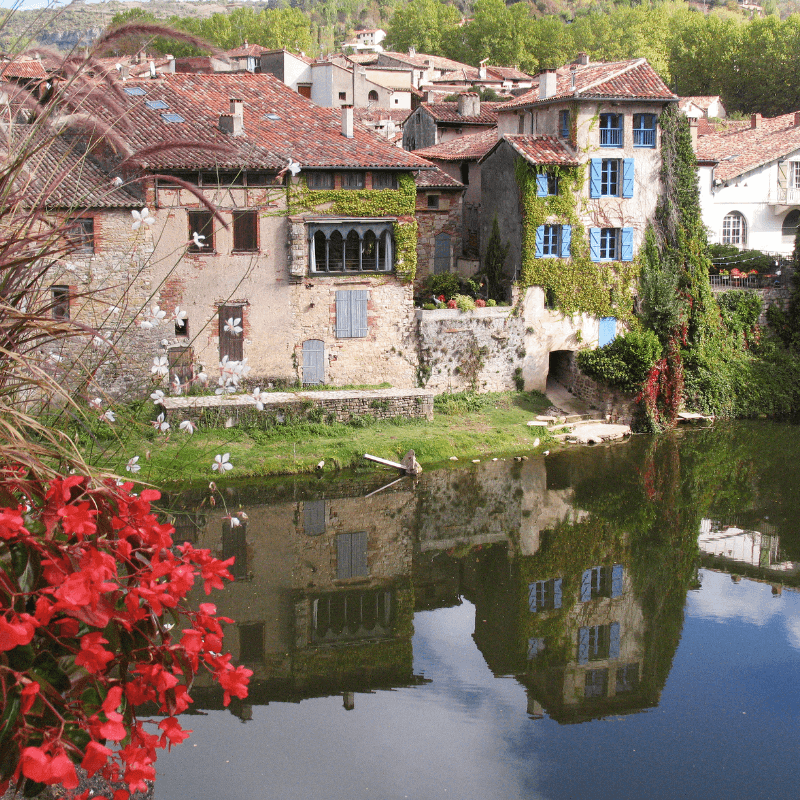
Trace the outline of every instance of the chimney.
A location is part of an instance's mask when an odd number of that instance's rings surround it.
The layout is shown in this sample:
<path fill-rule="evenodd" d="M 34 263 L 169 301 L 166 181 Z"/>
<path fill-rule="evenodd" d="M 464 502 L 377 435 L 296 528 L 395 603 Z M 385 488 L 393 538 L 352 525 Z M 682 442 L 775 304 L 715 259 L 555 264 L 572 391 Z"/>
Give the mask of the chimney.
<path fill-rule="evenodd" d="M 240 99 L 230 98 L 230 114 L 221 114 L 219 118 L 219 129 L 233 136 L 239 136 L 244 132 L 243 125 L 243 113 L 244 101 Z"/>
<path fill-rule="evenodd" d="M 230 104 L 230 114 L 238 116 L 243 118 L 243 112 L 244 102 L 242 99 L 234 98 L 230 98 L 229 102 Z"/>
<path fill-rule="evenodd" d="M 479 116 L 480 112 L 480 99 L 478 93 L 463 93 L 458 95 L 458 112 L 460 116 L 473 117 Z"/>
<path fill-rule="evenodd" d="M 481 64 L 479 68 L 479 79 L 484 81 L 487 77 L 487 69 L 485 64 Z"/>
<path fill-rule="evenodd" d="M 126 64 L 122 64 L 120 71 L 120 76 L 122 80 L 127 80 L 130 76 L 130 67 Z"/>
<path fill-rule="evenodd" d="M 698 133 L 699 119 L 694 117 L 689 117 L 688 120 L 692 146 L 695 153 L 697 152 L 698 138 Z"/>
<path fill-rule="evenodd" d="M 555 95 L 557 83 L 557 74 L 555 70 L 551 69 L 547 69 L 540 74 L 539 81 L 539 95 L 540 99 L 545 99 Z"/>
<path fill-rule="evenodd" d="M 795 112 L 794 117 L 794 127 L 800 127 L 800 112 Z"/>
<path fill-rule="evenodd" d="M 410 46 L 408 50 L 408 55 L 412 57 L 416 56 L 416 51 L 414 46 Z"/>
<path fill-rule="evenodd" d="M 153 60 L 149 60 L 149 72 L 150 78 L 156 78 L 157 75 L 155 65 Z"/>
<path fill-rule="evenodd" d="M 751 129 L 758 129 L 761 127 L 762 119 L 762 115 L 759 113 L 751 115 L 751 126 L 750 124 Z"/>
<path fill-rule="evenodd" d="M 175 67 L 176 65 L 175 58 L 171 56 L 168 56 L 169 59 L 167 67 L 167 72 L 170 73 L 175 73 Z"/>
<path fill-rule="evenodd" d="M 577 65 L 582 66 L 587 66 L 589 63 L 589 58 L 587 52 L 579 52 L 576 59 Z"/>
<path fill-rule="evenodd" d="M 342 105 L 342 135 L 347 138 L 353 138 L 354 134 L 353 125 L 353 105 Z"/>

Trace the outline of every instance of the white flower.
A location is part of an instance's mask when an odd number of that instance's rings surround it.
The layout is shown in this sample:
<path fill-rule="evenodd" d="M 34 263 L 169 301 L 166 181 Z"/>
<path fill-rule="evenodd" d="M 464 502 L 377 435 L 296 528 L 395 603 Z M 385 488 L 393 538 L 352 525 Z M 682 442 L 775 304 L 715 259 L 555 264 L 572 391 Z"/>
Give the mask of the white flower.
<path fill-rule="evenodd" d="M 206 246 L 204 242 L 205 238 L 205 235 L 202 235 L 195 231 L 192 235 L 192 239 L 194 246 L 200 249 Z"/>
<path fill-rule="evenodd" d="M 182 323 L 186 320 L 188 316 L 188 312 L 184 310 L 177 306 L 173 313 L 173 317 L 175 322 Z"/>
<path fill-rule="evenodd" d="M 232 317 L 227 319 L 224 325 L 224 331 L 234 333 L 232 334 L 237 335 L 242 332 L 243 329 L 240 324 L 241 322 L 241 318 L 234 318 Z"/>
<path fill-rule="evenodd" d="M 165 416 L 163 412 L 157 417 L 157 419 L 152 421 L 154 428 L 162 432 L 166 432 L 170 428 L 170 424 L 165 420 Z"/>
<path fill-rule="evenodd" d="M 233 516 L 231 516 L 230 518 L 229 516 L 229 521 L 231 528 L 240 526 L 240 521 L 237 517 Z"/>
<path fill-rule="evenodd" d="M 150 228 L 154 224 L 156 220 L 151 214 L 148 208 L 145 207 L 140 210 L 142 211 L 132 210 L 131 213 L 134 220 L 132 224 L 132 230 L 138 230 L 143 223 Z"/>
<path fill-rule="evenodd" d="M 144 330 L 151 329 L 153 326 L 152 322 L 151 322 L 147 320 L 143 320 L 138 323 L 140 327 Z"/>
<path fill-rule="evenodd" d="M 207 385 L 208 381 L 208 376 L 206 372 L 204 371 L 200 371 L 197 376 L 197 380 L 204 385 Z"/>
<path fill-rule="evenodd" d="M 113 180 L 113 183 L 115 187 L 119 187 L 123 185 L 123 180 L 120 176 L 116 176 Z"/>
<path fill-rule="evenodd" d="M 109 309 L 110 314 L 119 314 L 121 310 L 118 306 L 114 306 Z"/>
<path fill-rule="evenodd" d="M 264 409 L 264 402 L 267 396 L 265 392 L 262 392 L 260 388 L 256 388 L 253 393 L 253 398 L 255 402 L 257 409 L 261 411 Z"/>
<path fill-rule="evenodd" d="M 233 465 L 229 461 L 230 453 L 226 453 L 222 455 L 217 454 L 214 459 L 214 464 L 212 465 L 212 469 L 223 474 L 227 471 L 232 469 Z"/>
<path fill-rule="evenodd" d="M 162 404 L 162 401 L 165 396 L 163 390 L 155 390 L 150 396 L 156 406 L 157 405 Z"/>
<path fill-rule="evenodd" d="M 71 262 L 65 262 L 64 266 L 66 270 L 71 272 L 75 272 L 77 268 L 75 264 Z"/>
<path fill-rule="evenodd" d="M 153 305 L 150 310 L 151 320 L 152 324 L 157 324 L 161 322 L 166 316 L 166 311 L 162 310 L 158 305 Z"/>
<path fill-rule="evenodd" d="M 193 433 L 195 429 L 194 424 L 189 420 L 184 420 L 179 424 L 179 429 L 184 430 L 189 434 Z"/>
<path fill-rule="evenodd" d="M 171 390 L 174 395 L 180 395 L 182 392 L 182 386 L 179 378 L 177 374 L 176 374 L 171 384 Z"/>
<path fill-rule="evenodd" d="M 116 421 L 115 413 L 111 410 L 107 410 L 100 416 L 100 420 L 107 422 L 110 424 Z"/>
<path fill-rule="evenodd" d="M 169 369 L 167 356 L 153 357 L 153 365 L 151 368 L 151 373 L 160 377 L 163 377 L 167 375 Z"/>
<path fill-rule="evenodd" d="M 169 345 L 169 340 L 165 338 L 160 341 L 160 345 L 165 348 L 167 348 Z"/>
<path fill-rule="evenodd" d="M 94 397 L 88 401 L 90 408 L 96 409 L 100 409 L 102 405 L 102 399 L 98 397 Z"/>
<path fill-rule="evenodd" d="M 126 466 L 126 471 L 135 473 L 141 470 L 141 466 L 138 464 L 139 456 L 131 457 Z"/>

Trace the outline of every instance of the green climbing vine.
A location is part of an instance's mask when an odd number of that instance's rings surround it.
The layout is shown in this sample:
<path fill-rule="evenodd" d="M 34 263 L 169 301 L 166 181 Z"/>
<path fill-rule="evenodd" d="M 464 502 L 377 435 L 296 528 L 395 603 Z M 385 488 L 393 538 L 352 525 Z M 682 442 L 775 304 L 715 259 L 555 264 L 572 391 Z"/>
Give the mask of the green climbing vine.
<path fill-rule="evenodd" d="M 582 192 L 585 176 L 584 166 L 570 167 L 547 167 L 548 172 L 553 171 L 558 179 L 559 193 L 552 196 L 538 197 L 536 179 L 540 169 L 519 158 L 516 164 L 516 179 L 519 187 L 523 218 L 521 274 L 522 289 L 535 285 L 542 286 L 557 308 L 567 314 L 585 312 L 597 317 L 612 316 L 629 323 L 633 317 L 633 290 L 639 274 L 639 262 L 596 263 L 591 260 L 585 227 L 578 214 L 578 203 Z M 547 222 L 571 225 L 571 259 L 536 258 L 536 229 Z"/>
<path fill-rule="evenodd" d="M 318 212 L 338 216 L 369 217 L 394 216 L 400 218 L 394 225 L 395 253 L 395 271 L 398 277 L 406 281 L 413 281 L 416 273 L 417 259 L 417 224 L 414 217 L 416 202 L 416 185 L 412 174 L 399 174 L 397 189 L 327 190 L 310 190 L 305 179 L 288 187 L 288 213 Z"/>

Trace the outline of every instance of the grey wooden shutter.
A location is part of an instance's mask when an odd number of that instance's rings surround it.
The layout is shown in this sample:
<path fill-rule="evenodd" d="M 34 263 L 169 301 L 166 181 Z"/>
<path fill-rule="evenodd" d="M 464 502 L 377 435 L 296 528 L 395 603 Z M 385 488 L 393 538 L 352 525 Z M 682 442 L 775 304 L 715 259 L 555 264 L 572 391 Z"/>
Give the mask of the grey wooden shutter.
<path fill-rule="evenodd" d="M 778 176 L 779 188 L 786 189 L 788 185 L 788 162 L 785 161 L 778 164 Z"/>
<path fill-rule="evenodd" d="M 312 501 L 305 501 L 303 505 L 304 521 L 304 531 L 306 535 L 315 536 L 323 534 L 326 529 L 326 501 L 324 499 Z"/>
<path fill-rule="evenodd" d="M 351 292 L 346 290 L 338 290 L 336 293 L 336 334 L 337 338 L 350 338 L 351 334 L 350 296 Z"/>
<path fill-rule="evenodd" d="M 346 534 L 340 534 L 336 536 L 337 550 L 337 579 L 343 579 L 358 577 L 364 577 L 368 576 L 367 559 L 367 532 L 357 532 Z"/>
<path fill-rule="evenodd" d="M 578 642 L 578 664 L 582 665 L 588 663 L 589 651 L 589 627 L 582 627 L 579 629 Z"/>
<path fill-rule="evenodd" d="M 620 655 L 620 623 L 615 622 L 610 624 L 610 629 L 609 633 L 610 637 L 609 644 L 609 659 L 618 659 Z"/>
<path fill-rule="evenodd" d="M 351 293 L 351 338 L 362 338 L 366 337 L 368 333 L 367 318 L 367 312 L 368 298 L 369 294 L 367 290 L 356 290 Z"/>
<path fill-rule="evenodd" d="M 537 589 L 538 583 L 530 583 L 529 586 L 529 593 L 528 600 L 529 610 L 532 614 L 537 612 Z"/>
<path fill-rule="evenodd" d="M 611 593 L 611 597 L 614 598 L 621 596 L 623 592 L 623 583 L 624 569 L 623 565 L 617 564 L 612 567 Z"/>
<path fill-rule="evenodd" d="M 303 373 L 302 378 L 304 384 L 313 385 L 323 384 L 324 380 L 324 342 L 320 340 L 308 340 L 303 343 Z"/>
<path fill-rule="evenodd" d="M 554 580 L 553 585 L 553 609 L 560 609 L 562 605 L 562 579 L 560 578 Z"/>
<path fill-rule="evenodd" d="M 592 570 L 588 569 L 583 572 L 581 581 L 580 596 L 580 602 L 588 602 L 591 598 L 591 586 Z"/>

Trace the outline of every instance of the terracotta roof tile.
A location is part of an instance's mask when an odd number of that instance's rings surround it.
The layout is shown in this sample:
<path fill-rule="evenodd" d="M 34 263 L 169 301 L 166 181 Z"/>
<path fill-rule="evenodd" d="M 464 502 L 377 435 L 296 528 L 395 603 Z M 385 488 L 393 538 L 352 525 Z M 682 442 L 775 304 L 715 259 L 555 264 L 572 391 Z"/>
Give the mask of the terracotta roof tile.
<path fill-rule="evenodd" d="M 481 158 L 494 147 L 498 140 L 498 129 L 494 127 L 483 132 L 461 137 L 430 147 L 413 151 L 419 156 L 436 161 L 452 161 L 477 160 Z"/>
<path fill-rule="evenodd" d="M 16 60 L 0 64 L 0 77 L 5 78 L 43 79 L 47 78 L 48 74 L 41 62 L 37 59 L 29 60 Z"/>
<path fill-rule="evenodd" d="M 257 57 L 267 49 L 260 45 L 244 43 L 244 45 L 226 52 L 227 57 L 243 58 L 241 57 Z"/>
<path fill-rule="evenodd" d="M 195 142 L 221 144 L 230 148 L 230 154 L 210 151 L 201 148 L 166 150 L 148 155 L 141 165 L 147 169 L 283 169 L 290 156 L 303 167 L 417 169 L 429 166 L 423 159 L 394 146 L 359 124 L 354 125 L 354 138 L 341 136 L 341 111 L 317 106 L 290 89 L 272 75 L 243 73 L 190 74 L 165 75 L 153 80 L 125 82 L 125 91 L 139 87 L 146 94 L 127 98 L 127 131 L 104 101 L 104 90 L 100 87 L 82 104 L 118 129 L 136 151 L 160 141 L 184 139 Z M 243 99 L 243 135 L 229 136 L 218 128 L 220 114 L 230 114 L 230 98 Z M 167 108 L 152 109 L 146 102 L 160 100 Z"/>
<path fill-rule="evenodd" d="M 509 67 L 487 66 L 486 69 L 488 75 L 495 76 L 504 80 L 531 81 L 533 77 L 515 68 Z"/>
<path fill-rule="evenodd" d="M 525 134 L 514 135 L 506 134 L 502 139 L 498 140 L 497 144 L 488 151 L 486 155 L 493 151 L 501 142 L 505 141 L 526 160 L 533 164 L 556 164 L 566 166 L 576 166 L 580 163 L 576 155 L 558 138 L 549 136 L 536 136 Z"/>
<path fill-rule="evenodd" d="M 570 98 L 591 97 L 674 101 L 678 99 L 670 90 L 644 58 L 620 62 L 608 62 L 559 68 L 556 72 L 557 79 L 555 93 L 546 99 L 540 99 L 538 84 L 542 74 L 536 77 L 537 86 L 514 100 L 500 106 L 499 110 L 511 109 L 556 101 Z"/>
<path fill-rule="evenodd" d="M 759 128 L 748 127 L 698 137 L 697 156 L 699 161 L 708 162 L 716 162 L 715 177 L 722 181 L 727 181 L 763 165 L 780 159 L 800 149 L 800 126 L 795 126 L 795 114 L 791 113 L 779 117 L 762 119 Z"/>
<path fill-rule="evenodd" d="M 426 110 L 437 123 L 465 125 L 496 125 L 497 121 L 496 107 L 503 105 L 496 102 L 481 102 L 480 107 L 480 113 L 475 116 L 467 116 L 459 114 L 457 100 L 437 103 L 423 103 L 420 107 Z"/>
<path fill-rule="evenodd" d="M 464 69 L 470 70 L 474 68 L 469 65 L 458 62 L 448 58 L 427 54 L 417 53 L 413 56 L 405 53 L 385 51 L 379 55 L 384 56 L 410 65 L 419 68 L 431 67 L 438 70 L 449 71 Z"/>
<path fill-rule="evenodd" d="M 436 166 L 433 170 L 421 171 L 415 174 L 415 181 L 418 188 L 462 189 L 464 186 L 461 182 L 449 175 Z"/>

